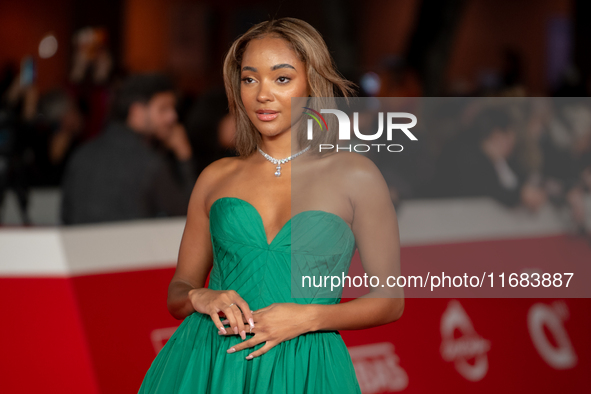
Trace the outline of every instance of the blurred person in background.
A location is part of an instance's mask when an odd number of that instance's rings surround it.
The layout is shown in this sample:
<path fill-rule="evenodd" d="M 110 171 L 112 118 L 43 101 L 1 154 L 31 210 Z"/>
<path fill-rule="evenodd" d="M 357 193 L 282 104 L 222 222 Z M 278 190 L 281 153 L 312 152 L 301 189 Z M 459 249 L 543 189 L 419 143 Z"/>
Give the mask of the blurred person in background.
<path fill-rule="evenodd" d="M 564 98 L 554 98 L 549 106 L 548 104 L 545 112 L 549 114 L 541 132 L 540 145 L 543 155 L 542 173 L 544 180 L 544 185 L 553 204 L 559 207 L 567 205 L 570 210 L 576 233 L 591 235 L 591 229 L 586 223 L 585 192 L 588 188 L 586 180 L 586 176 L 591 158 L 591 102 L 589 98 L 566 97 Z"/>
<path fill-rule="evenodd" d="M 191 192 L 196 179 L 194 157 L 189 141 L 183 126 L 177 122 L 175 87 L 167 77 L 157 74 L 143 74 L 129 77 L 119 88 L 112 106 L 111 121 L 99 136 L 76 150 L 67 164 L 63 179 L 62 224 L 75 224 L 127 220 L 164 216 L 185 216 Z"/>
<path fill-rule="evenodd" d="M 523 62 L 523 58 L 519 50 L 515 48 L 508 47 L 503 49 L 502 54 L 502 61 L 500 95 L 514 97 L 526 96 L 527 92 L 525 82 L 525 76 Z"/>
<path fill-rule="evenodd" d="M 581 71 L 575 64 L 569 64 L 564 70 L 560 76 L 557 86 L 551 90 L 551 95 L 555 97 L 587 97 L 591 93 L 589 87 L 590 89 L 591 78 L 586 81 Z"/>
<path fill-rule="evenodd" d="M 395 209 L 399 209 L 403 201 L 415 197 L 416 189 L 422 179 L 422 161 L 424 162 L 427 154 L 423 145 L 410 143 L 407 136 L 402 133 L 393 133 L 388 143 L 402 147 L 395 153 L 385 153 L 383 148 L 379 151 L 374 149 L 364 153 L 380 170 L 389 187 L 391 199 Z M 399 112 L 408 112 L 416 115 L 419 110 L 416 101 L 403 98 L 397 98 L 382 101 L 378 110 L 382 113 Z M 379 122 L 380 116 L 376 110 L 360 114 L 359 129 L 363 131 L 368 130 L 374 131 L 379 129 Z M 419 125 L 413 128 L 413 134 L 420 139 L 424 132 L 424 128 Z M 362 123 L 363 118 L 368 119 Z M 406 118 L 400 121 L 405 122 Z"/>
<path fill-rule="evenodd" d="M 528 182 L 515 163 L 513 154 L 516 142 L 516 133 L 509 114 L 504 108 L 486 108 L 481 111 L 464 131 L 450 141 L 440 156 L 433 180 L 429 186 L 428 195 L 432 197 L 466 197 L 489 196 L 507 207 L 513 207 L 521 204 L 534 211 L 540 208 L 546 202 L 546 196 L 542 189 Z"/>
<path fill-rule="evenodd" d="M 35 162 L 33 177 L 35 185 L 46 185 L 59 186 L 66 163 L 76 148 L 82 144 L 81 134 L 84 124 L 84 119 L 77 101 L 66 91 L 62 89 L 55 89 L 41 96 L 38 106 L 38 114 L 36 124 L 37 134 L 34 142 Z"/>
<path fill-rule="evenodd" d="M 20 70 L 14 64 L 4 64 L 0 82 L 0 209 L 2 206 L 6 192 L 11 188 L 14 192 L 17 199 L 20 217 L 24 225 L 31 224 L 28 213 L 29 195 L 31 183 L 30 173 L 33 157 L 30 147 L 34 138 L 34 123 L 38 99 L 36 60 L 31 56 L 27 56 L 21 60 Z"/>
<path fill-rule="evenodd" d="M 196 169 L 198 175 L 206 167 L 215 161 L 224 157 L 236 156 L 236 152 L 234 148 L 234 137 L 236 129 L 234 118 L 229 113 L 228 102 L 224 89 L 220 90 L 214 90 L 203 95 L 197 101 L 190 109 L 185 123 L 194 154 L 199 158 Z"/>
<path fill-rule="evenodd" d="M 417 113 L 419 101 L 415 98 L 422 96 L 422 83 L 416 70 L 403 57 L 396 55 L 387 55 L 380 62 L 377 68 L 377 73 L 380 87 L 376 93 L 376 97 L 397 98 L 382 101 L 380 111 L 387 112 L 404 112 Z M 379 168 L 387 182 L 395 209 L 399 209 L 402 200 L 413 198 L 416 185 L 415 181 L 420 179 L 417 170 L 421 164 L 418 163 L 422 147 L 416 144 L 406 144 L 408 138 L 395 133 L 391 143 L 404 145 L 404 149 L 393 156 L 373 151 L 368 152 L 367 155 Z M 372 130 L 378 130 L 378 114 L 371 114 L 371 123 L 368 127 Z"/>
<path fill-rule="evenodd" d="M 584 167 L 583 172 L 581 177 L 582 179 L 582 188 L 583 192 L 587 194 L 587 196 L 591 195 L 591 152 L 585 155 Z M 585 230 L 588 237 L 591 242 L 591 227 L 587 221 Z"/>
<path fill-rule="evenodd" d="M 108 114 L 108 105 L 111 94 L 111 85 L 121 71 L 116 68 L 109 47 L 109 35 L 107 29 L 102 27 L 86 27 L 75 32 L 72 38 L 72 64 L 69 75 L 68 89 L 78 102 L 80 109 L 85 121 L 79 138 L 84 141 L 94 138 L 104 129 Z"/>
<path fill-rule="evenodd" d="M 418 73 L 408 63 L 405 59 L 395 55 L 389 55 L 382 60 L 377 72 L 380 80 L 380 85 L 377 97 L 420 97 L 422 94 L 422 88 Z"/>

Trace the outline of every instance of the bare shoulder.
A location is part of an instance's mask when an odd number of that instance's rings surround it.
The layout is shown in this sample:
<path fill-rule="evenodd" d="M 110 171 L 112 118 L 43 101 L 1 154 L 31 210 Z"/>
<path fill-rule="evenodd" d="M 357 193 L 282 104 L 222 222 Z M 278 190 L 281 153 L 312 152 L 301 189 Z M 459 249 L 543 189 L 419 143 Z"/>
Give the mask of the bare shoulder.
<path fill-rule="evenodd" d="M 205 210 L 206 202 L 211 194 L 223 180 L 237 168 L 242 158 L 238 157 L 224 157 L 213 162 L 204 168 L 199 175 L 194 188 L 190 203 L 193 207 L 197 206 Z"/>
<path fill-rule="evenodd" d="M 355 183 L 362 181 L 367 182 L 380 182 L 384 180 L 380 170 L 371 159 L 361 154 L 353 152 L 339 152 L 329 156 L 331 172 L 333 175 L 343 179 L 349 180 Z"/>
<path fill-rule="evenodd" d="M 223 179 L 226 175 L 234 170 L 239 164 L 242 159 L 239 157 L 224 157 L 213 162 L 204 168 L 199 177 L 197 182 L 201 181 L 205 185 L 215 183 L 221 179 Z"/>
<path fill-rule="evenodd" d="M 353 207 L 366 203 L 369 201 L 375 201 L 378 196 L 389 196 L 390 194 L 388 186 L 381 172 L 376 164 L 369 158 L 361 154 L 353 152 L 339 152 L 330 157 L 331 162 L 329 164 L 331 177 L 339 180 L 339 188 L 343 194 L 347 196 Z"/>

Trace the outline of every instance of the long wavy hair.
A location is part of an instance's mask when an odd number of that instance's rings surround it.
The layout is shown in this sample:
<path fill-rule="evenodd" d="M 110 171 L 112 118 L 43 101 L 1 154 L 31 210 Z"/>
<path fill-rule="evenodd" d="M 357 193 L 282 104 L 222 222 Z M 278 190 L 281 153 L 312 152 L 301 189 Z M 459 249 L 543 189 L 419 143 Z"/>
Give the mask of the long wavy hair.
<path fill-rule="evenodd" d="M 315 100 L 315 104 L 321 102 L 322 108 L 335 108 L 334 97 L 350 97 L 355 95 L 356 84 L 346 79 L 340 74 L 324 40 L 319 32 L 304 20 L 287 17 L 262 22 L 252 27 L 245 33 L 236 39 L 225 56 L 223 67 L 223 77 L 230 110 L 236 121 L 235 149 L 240 156 L 247 156 L 255 152 L 261 141 L 261 135 L 249 118 L 247 114 L 240 95 L 241 80 L 241 61 L 247 45 L 252 39 L 260 39 L 267 36 L 281 38 L 286 41 L 305 65 L 310 96 L 320 98 Z M 314 133 L 314 138 L 308 142 L 304 140 L 304 133 L 298 133 L 298 142 L 301 147 L 308 144 L 315 146 L 326 143 L 336 144 L 336 133 Z"/>

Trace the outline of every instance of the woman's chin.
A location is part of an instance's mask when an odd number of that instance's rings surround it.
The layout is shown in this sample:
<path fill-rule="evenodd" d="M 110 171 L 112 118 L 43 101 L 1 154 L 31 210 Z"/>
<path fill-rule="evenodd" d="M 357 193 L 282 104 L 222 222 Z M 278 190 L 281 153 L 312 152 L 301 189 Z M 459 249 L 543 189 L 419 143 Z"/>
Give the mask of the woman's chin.
<path fill-rule="evenodd" d="M 268 127 L 271 125 L 265 125 L 265 127 L 257 127 L 257 129 L 263 137 L 270 138 L 276 137 L 280 135 L 289 130 L 290 130 L 290 127 Z"/>

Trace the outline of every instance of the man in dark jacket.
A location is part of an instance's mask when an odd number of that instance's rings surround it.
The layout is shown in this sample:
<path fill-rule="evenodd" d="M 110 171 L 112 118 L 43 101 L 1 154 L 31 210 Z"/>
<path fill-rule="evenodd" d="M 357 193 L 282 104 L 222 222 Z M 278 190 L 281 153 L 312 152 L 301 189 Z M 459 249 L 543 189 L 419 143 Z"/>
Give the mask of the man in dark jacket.
<path fill-rule="evenodd" d="M 431 184 L 429 194 L 433 197 L 469 197 L 486 196 L 494 199 L 505 206 L 512 207 L 523 205 L 533 210 L 537 210 L 545 201 L 545 195 L 542 190 L 525 182 L 524 175 L 519 172 L 512 159 L 516 136 L 509 114 L 504 108 L 489 108 L 481 111 L 469 127 L 450 142 L 441 155 Z"/>
<path fill-rule="evenodd" d="M 122 85 L 117 93 L 112 107 L 111 120 L 101 134 L 75 151 L 66 166 L 62 183 L 62 198 L 61 215 L 62 223 L 66 225 L 128 220 L 164 216 L 186 216 L 189 199 L 196 179 L 194 159 L 186 133 L 183 127 L 177 123 L 175 88 L 168 78 L 157 74 L 145 74 L 130 77 Z"/>

